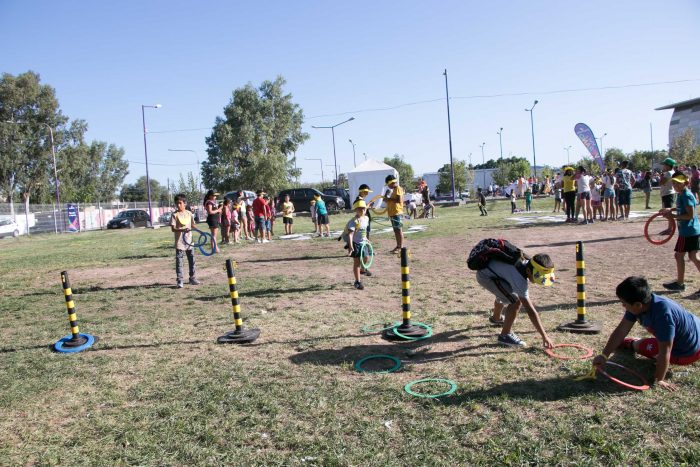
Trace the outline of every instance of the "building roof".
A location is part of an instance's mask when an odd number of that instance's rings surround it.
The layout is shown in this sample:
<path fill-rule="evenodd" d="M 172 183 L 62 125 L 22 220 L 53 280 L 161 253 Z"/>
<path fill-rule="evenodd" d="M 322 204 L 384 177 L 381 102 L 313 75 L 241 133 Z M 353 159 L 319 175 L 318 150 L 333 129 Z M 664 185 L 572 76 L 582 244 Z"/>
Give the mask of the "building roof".
<path fill-rule="evenodd" d="M 661 110 L 681 108 L 691 107 L 697 104 L 700 104 L 700 98 L 696 98 L 694 99 L 688 100 L 672 104 L 657 108 L 654 110 Z"/>

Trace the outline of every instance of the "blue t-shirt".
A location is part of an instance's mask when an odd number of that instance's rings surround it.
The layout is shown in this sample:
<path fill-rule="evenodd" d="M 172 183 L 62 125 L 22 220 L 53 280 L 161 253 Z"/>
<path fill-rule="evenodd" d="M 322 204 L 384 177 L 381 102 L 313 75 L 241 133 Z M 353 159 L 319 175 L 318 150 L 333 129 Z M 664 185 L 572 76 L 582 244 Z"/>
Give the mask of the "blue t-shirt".
<path fill-rule="evenodd" d="M 677 195 L 676 204 L 678 214 L 685 214 L 687 206 L 693 206 L 693 218 L 689 220 L 678 220 L 678 225 L 679 235 L 685 237 L 690 237 L 700 235 L 700 223 L 698 220 L 695 210 L 695 206 L 697 205 L 694 195 L 687 188 Z"/>
<path fill-rule="evenodd" d="M 327 215 L 328 213 L 325 203 L 322 199 L 318 199 L 317 198 L 316 203 L 317 214 L 322 215 Z"/>
<path fill-rule="evenodd" d="M 700 350 L 700 319 L 674 301 L 662 296 L 652 294 L 651 306 L 648 311 L 637 316 L 629 312 L 625 312 L 624 319 L 631 322 L 637 321 L 661 342 L 668 342 L 673 341 L 672 350 L 672 356 L 681 357 L 693 355 Z"/>

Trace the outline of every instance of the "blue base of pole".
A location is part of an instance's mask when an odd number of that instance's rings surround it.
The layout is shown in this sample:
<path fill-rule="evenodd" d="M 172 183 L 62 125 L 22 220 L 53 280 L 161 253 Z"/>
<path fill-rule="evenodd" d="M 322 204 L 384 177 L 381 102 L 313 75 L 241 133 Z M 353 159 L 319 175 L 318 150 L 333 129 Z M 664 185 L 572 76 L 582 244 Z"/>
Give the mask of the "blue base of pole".
<path fill-rule="evenodd" d="M 96 338 L 89 334 L 80 333 L 79 335 L 87 340 L 84 344 L 77 346 L 73 347 L 69 347 L 64 344 L 72 339 L 72 335 L 69 335 L 62 338 L 54 344 L 53 348 L 56 352 L 63 353 L 76 353 L 86 349 L 92 346 L 96 342 Z"/>

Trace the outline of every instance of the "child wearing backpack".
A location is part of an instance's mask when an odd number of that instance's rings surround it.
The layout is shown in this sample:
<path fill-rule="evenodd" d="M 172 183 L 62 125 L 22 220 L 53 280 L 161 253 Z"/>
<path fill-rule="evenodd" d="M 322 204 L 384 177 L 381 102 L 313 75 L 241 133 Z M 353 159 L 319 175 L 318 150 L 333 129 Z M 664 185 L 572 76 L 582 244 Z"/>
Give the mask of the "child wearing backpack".
<path fill-rule="evenodd" d="M 504 239 L 483 239 L 473 248 L 467 262 L 470 269 L 477 271 L 477 283 L 495 295 L 493 314 L 489 319 L 490 323 L 503 326 L 496 342 L 502 345 L 522 348 L 528 345 L 511 331 L 521 305 L 524 306 L 532 324 L 541 336 L 544 348 L 552 348 L 552 343 L 543 327 L 535 307 L 529 296 L 529 282 L 550 286 L 554 280 L 554 265 L 548 254 L 537 254 L 529 258 L 517 247 Z M 505 317 L 500 317 L 505 306 Z"/>

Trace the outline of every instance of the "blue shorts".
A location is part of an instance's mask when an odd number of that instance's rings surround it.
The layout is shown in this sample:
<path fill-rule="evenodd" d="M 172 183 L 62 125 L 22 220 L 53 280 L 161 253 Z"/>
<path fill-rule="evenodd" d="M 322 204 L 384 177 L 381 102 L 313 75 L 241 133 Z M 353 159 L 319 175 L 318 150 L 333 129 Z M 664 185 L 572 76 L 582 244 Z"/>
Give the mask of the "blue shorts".
<path fill-rule="evenodd" d="M 603 198 L 607 199 L 610 198 L 615 198 L 615 193 L 614 189 L 610 188 L 605 188 L 604 192 L 603 193 Z"/>
<path fill-rule="evenodd" d="M 401 215 L 397 215 L 395 216 L 391 216 L 390 218 L 392 226 L 393 229 L 398 230 L 402 228 L 403 224 Z"/>
<path fill-rule="evenodd" d="M 255 219 L 255 229 L 260 231 L 265 232 L 266 230 L 267 223 L 265 218 L 258 215 Z"/>

